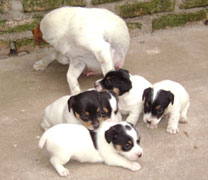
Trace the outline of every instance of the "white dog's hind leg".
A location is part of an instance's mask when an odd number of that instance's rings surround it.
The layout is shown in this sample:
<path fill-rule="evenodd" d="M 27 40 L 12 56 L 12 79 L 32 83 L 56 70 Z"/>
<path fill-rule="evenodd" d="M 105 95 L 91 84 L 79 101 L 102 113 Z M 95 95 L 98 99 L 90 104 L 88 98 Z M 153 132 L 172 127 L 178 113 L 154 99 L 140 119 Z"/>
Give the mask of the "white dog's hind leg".
<path fill-rule="evenodd" d="M 80 76 L 84 69 L 85 69 L 86 65 L 84 62 L 77 59 L 73 60 L 71 60 L 67 74 L 67 81 L 69 85 L 70 90 L 72 95 L 74 95 L 80 92 L 81 91 L 80 88 L 78 81 L 79 76 Z"/>
<path fill-rule="evenodd" d="M 60 160 L 60 157 L 52 156 L 50 159 L 51 164 L 52 164 L 60 176 L 64 176 L 64 177 L 69 175 L 69 170 L 64 167 L 63 165 L 67 163 L 68 162 L 70 158 L 61 158 Z"/>
<path fill-rule="evenodd" d="M 33 66 L 33 68 L 37 71 L 41 71 L 46 69 L 50 63 L 54 61 L 56 58 L 57 52 L 55 51 L 49 55 L 46 57 L 45 57 L 42 59 L 36 62 Z"/>
<path fill-rule="evenodd" d="M 182 123 L 187 123 L 187 112 L 190 105 L 190 103 L 188 102 L 184 109 L 181 111 L 181 116 L 179 122 Z"/>
<path fill-rule="evenodd" d="M 112 61 L 111 52 L 111 45 L 108 43 L 104 41 L 103 42 L 99 42 L 100 46 L 98 46 L 97 42 L 94 46 L 96 47 L 91 47 L 92 49 L 92 53 L 93 51 L 97 59 L 100 64 L 103 75 L 105 75 L 108 71 L 113 70 L 114 70 L 113 59 Z"/>

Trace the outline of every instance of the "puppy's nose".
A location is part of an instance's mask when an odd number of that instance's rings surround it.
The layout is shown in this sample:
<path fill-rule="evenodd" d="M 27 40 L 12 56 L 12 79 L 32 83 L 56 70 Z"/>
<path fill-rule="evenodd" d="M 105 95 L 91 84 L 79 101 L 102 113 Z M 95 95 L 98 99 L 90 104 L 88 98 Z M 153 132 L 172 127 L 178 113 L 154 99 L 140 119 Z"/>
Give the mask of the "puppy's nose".
<path fill-rule="evenodd" d="M 149 120 L 145 121 L 149 124 L 151 124 L 151 121 Z"/>
<path fill-rule="evenodd" d="M 94 122 L 93 127 L 94 125 L 94 129 L 100 128 L 99 127 L 99 122 Z"/>
<path fill-rule="evenodd" d="M 142 153 L 137 154 L 138 157 L 140 158 L 142 155 Z"/>

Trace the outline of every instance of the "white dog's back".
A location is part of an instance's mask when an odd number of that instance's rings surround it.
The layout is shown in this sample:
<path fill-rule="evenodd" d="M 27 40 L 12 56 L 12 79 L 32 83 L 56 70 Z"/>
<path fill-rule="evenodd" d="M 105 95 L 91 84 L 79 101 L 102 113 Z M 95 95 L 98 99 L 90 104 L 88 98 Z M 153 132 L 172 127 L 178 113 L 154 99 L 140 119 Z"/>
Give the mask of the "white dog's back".
<path fill-rule="evenodd" d="M 79 160 L 81 162 L 98 162 L 102 161 L 102 159 L 99 154 L 97 150 L 95 148 L 88 129 L 87 130 L 84 126 L 77 124 L 66 124 L 62 123 L 64 124 L 59 124 L 47 130 L 42 136 L 39 141 L 39 147 L 42 149 L 46 143 L 47 145 L 47 149 L 51 154 L 58 153 L 67 154 L 71 154 L 71 159 Z"/>

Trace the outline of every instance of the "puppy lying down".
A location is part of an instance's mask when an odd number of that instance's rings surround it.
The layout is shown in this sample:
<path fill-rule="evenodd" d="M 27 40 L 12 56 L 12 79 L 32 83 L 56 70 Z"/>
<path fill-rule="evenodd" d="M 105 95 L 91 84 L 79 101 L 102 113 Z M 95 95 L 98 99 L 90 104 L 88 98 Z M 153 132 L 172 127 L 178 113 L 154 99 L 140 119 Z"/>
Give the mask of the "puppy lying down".
<path fill-rule="evenodd" d="M 54 125 L 62 123 L 72 123 L 81 124 L 88 128 L 88 129 L 93 130 L 97 129 L 102 121 L 110 118 L 114 121 L 118 121 L 117 118 L 118 109 L 117 100 L 114 94 L 110 92 L 98 92 L 94 90 L 90 90 L 83 92 L 73 96 L 64 96 L 58 99 L 46 107 L 44 113 L 44 117 L 41 126 L 44 130 L 46 130 Z"/>
<path fill-rule="evenodd" d="M 78 124 L 59 124 L 54 126 L 46 131 L 42 136 L 39 141 L 39 146 L 42 150 L 45 144 L 47 150 L 51 156 L 50 161 L 60 176 L 65 176 L 69 175 L 69 171 L 63 165 L 67 163 L 71 159 L 77 160 L 81 162 L 93 162 L 91 163 L 103 162 L 111 166 L 118 166 L 126 168 L 135 171 L 139 170 L 141 167 L 138 163 L 133 161 L 139 160 L 137 159 L 143 155 L 143 151 L 139 144 L 140 144 L 140 138 L 138 133 L 131 123 L 125 122 L 112 122 L 109 118 L 109 120 L 103 122 L 99 129 L 97 131 L 93 131 L 94 136 L 92 136 L 89 130 L 83 126 Z"/>

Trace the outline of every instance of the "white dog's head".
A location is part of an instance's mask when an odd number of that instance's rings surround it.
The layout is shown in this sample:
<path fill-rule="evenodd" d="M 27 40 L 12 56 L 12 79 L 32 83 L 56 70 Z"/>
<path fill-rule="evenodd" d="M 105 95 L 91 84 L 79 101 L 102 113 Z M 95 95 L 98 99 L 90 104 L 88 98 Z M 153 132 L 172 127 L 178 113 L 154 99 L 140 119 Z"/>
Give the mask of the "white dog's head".
<path fill-rule="evenodd" d="M 140 145 L 140 137 L 134 126 L 130 123 L 126 122 L 121 122 L 111 127 L 105 132 L 105 136 L 106 140 L 109 144 L 112 143 L 113 145 L 113 146 L 118 153 L 130 160 L 136 160 L 142 156 L 143 152 L 143 151 Z"/>
<path fill-rule="evenodd" d="M 162 89 L 156 90 L 154 90 L 154 89 L 150 87 L 144 90 L 142 99 L 144 100 L 144 114 L 143 118 L 144 122 L 150 125 L 156 126 L 160 121 L 167 110 L 168 107 L 171 102 L 172 106 L 174 102 L 174 95 L 170 91 L 166 91 Z"/>
<path fill-rule="evenodd" d="M 108 72 L 103 79 L 100 79 L 96 81 L 94 85 L 97 91 L 107 90 L 111 90 L 115 92 L 116 94 L 120 96 L 129 91 L 132 87 L 132 83 L 130 79 L 130 75 L 128 71 L 124 69 L 118 69 L 120 70 L 110 71 Z"/>

